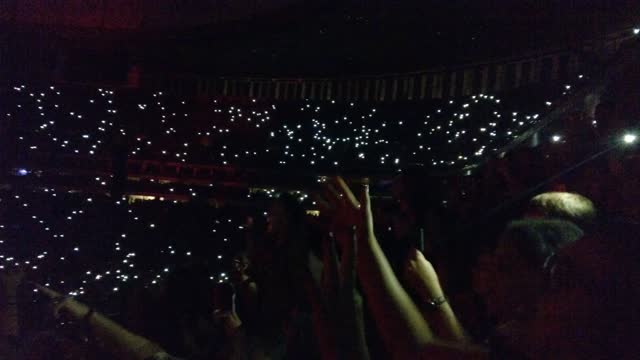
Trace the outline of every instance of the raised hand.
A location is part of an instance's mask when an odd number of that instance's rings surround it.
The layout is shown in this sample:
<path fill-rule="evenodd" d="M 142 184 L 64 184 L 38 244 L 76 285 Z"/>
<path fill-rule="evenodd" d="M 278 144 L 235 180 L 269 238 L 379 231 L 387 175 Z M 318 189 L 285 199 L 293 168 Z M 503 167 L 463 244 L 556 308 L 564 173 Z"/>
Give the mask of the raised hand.
<path fill-rule="evenodd" d="M 323 189 L 322 194 L 316 194 L 316 200 L 321 208 L 321 213 L 328 215 L 329 231 L 336 233 L 346 233 L 354 226 L 359 226 L 362 222 L 362 217 L 359 211 L 361 207 L 359 202 L 355 197 L 342 177 L 330 178 L 327 182 L 323 183 Z"/>
<path fill-rule="evenodd" d="M 358 237 L 343 236 L 343 242 L 337 237 L 343 248 L 343 263 L 339 270 L 332 271 L 348 281 L 354 267 L 358 269 L 358 277 L 367 296 L 368 308 L 371 312 L 384 342 L 395 358 L 418 358 L 418 354 L 441 359 L 443 354 L 451 352 L 451 356 L 446 358 L 463 358 L 457 348 L 442 345 L 434 336 L 432 329 L 423 316 L 421 311 L 402 286 L 392 269 L 376 238 L 368 184 L 364 182 L 358 200 L 344 181 L 338 177 L 332 181 L 333 191 L 329 188 L 328 204 L 341 209 L 339 214 L 344 214 L 342 218 L 333 220 L 344 225 L 356 224 Z M 458 339 L 463 337 L 463 332 L 446 301 L 437 313 L 444 323 L 442 334 L 449 339 Z M 413 279 L 437 279 L 435 271 L 429 272 L 430 263 L 421 260 L 416 254 L 415 263 L 411 265 Z M 349 263 L 349 251 L 353 251 L 353 264 Z M 359 348 L 366 348 L 363 335 L 359 344 L 365 344 Z M 330 206 L 325 210 L 335 217 Z M 335 259 L 335 255 L 331 255 L 326 259 Z M 336 264 L 336 261 L 330 261 L 329 265 Z M 356 253 L 360 254 L 356 263 Z M 417 275 L 427 273 L 426 277 Z M 344 325 L 345 321 L 341 320 L 340 325 Z M 334 285 L 331 289 L 340 288 Z M 342 289 L 346 288 L 342 283 Z"/>
<path fill-rule="evenodd" d="M 43 294 L 49 298 L 52 302 L 53 308 L 53 315 L 57 318 L 64 314 L 69 316 L 75 320 L 80 320 L 89 313 L 90 309 L 87 305 L 81 303 L 69 296 L 65 296 L 58 292 L 42 285 L 36 283 L 36 288 Z"/>
<path fill-rule="evenodd" d="M 90 307 L 47 287 L 36 284 L 38 291 L 52 300 L 53 304 L 54 315 L 57 317 L 65 315 L 77 321 L 85 321 L 90 328 L 93 336 L 100 341 L 96 342 L 113 354 L 115 359 L 120 359 L 141 360 L 155 358 L 156 355 L 166 355 L 164 350 L 160 346 L 145 338 L 131 332 L 101 314 L 93 312 Z"/>
<path fill-rule="evenodd" d="M 443 292 L 436 272 L 433 266 L 424 256 L 421 252 L 416 249 L 411 249 L 405 262 L 403 276 L 406 284 L 418 295 L 426 299 L 439 298 L 443 296 Z"/>
<path fill-rule="evenodd" d="M 364 204 L 364 189 L 369 187 L 367 178 L 362 180 L 363 186 L 363 190 L 359 200 L 341 176 L 330 179 L 324 183 L 323 194 L 316 194 L 316 202 L 321 206 L 321 215 L 325 217 L 329 226 L 329 231 L 333 233 L 341 248 L 345 248 L 350 233 L 354 227 L 359 231 L 360 238 L 364 238 L 373 233 L 372 229 L 368 232 L 368 224 L 373 224 L 372 218 L 367 222 L 367 213 Z"/>
<path fill-rule="evenodd" d="M 425 319 L 429 324 L 437 337 L 444 340 L 455 341 L 468 341 L 464 329 L 450 306 L 442 288 L 436 271 L 431 263 L 425 258 L 421 252 L 416 249 L 411 249 L 405 262 L 403 274 L 404 282 L 417 296 L 417 302 Z"/>

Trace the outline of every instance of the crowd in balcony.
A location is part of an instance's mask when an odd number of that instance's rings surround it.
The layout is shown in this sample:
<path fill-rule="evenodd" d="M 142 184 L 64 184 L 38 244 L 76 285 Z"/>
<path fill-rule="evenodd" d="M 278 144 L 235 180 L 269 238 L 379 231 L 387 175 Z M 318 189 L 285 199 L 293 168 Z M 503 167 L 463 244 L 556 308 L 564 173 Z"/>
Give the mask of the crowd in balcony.
<path fill-rule="evenodd" d="M 149 93 L 143 91 L 118 94 L 112 89 L 85 89 L 32 88 L 20 85 L 7 90 L 5 121 L 15 128 L 16 151 L 20 159 L 28 160 L 31 153 L 45 153 L 57 158 L 74 157 L 104 159 L 158 160 L 168 163 L 200 164 L 246 168 L 302 168 L 326 172 L 380 169 L 395 171 L 414 165 L 437 170 L 458 169 L 480 163 L 540 124 L 541 120 L 556 106 L 588 83 L 587 76 L 579 75 L 573 83 L 558 84 L 537 94 L 528 91 L 524 96 L 503 99 L 490 94 L 477 94 L 458 99 L 421 103 L 399 104 L 337 103 L 333 101 L 312 102 L 308 101 L 274 104 L 254 101 L 243 102 L 213 99 L 201 101 L 175 98 L 160 91 Z M 594 128 L 584 116 L 571 125 Z M 544 134 L 546 142 L 554 134 Z"/>

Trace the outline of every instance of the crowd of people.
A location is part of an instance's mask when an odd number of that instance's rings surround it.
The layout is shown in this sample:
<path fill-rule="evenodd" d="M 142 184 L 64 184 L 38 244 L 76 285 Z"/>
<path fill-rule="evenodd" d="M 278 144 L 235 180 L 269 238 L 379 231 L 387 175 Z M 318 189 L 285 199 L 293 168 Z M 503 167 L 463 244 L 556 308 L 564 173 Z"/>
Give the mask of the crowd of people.
<path fill-rule="evenodd" d="M 0 355 L 8 358 L 39 359 L 321 359 L 608 358 L 631 359 L 640 351 L 635 330 L 638 320 L 638 230 L 640 189 L 636 131 L 637 89 L 613 86 L 598 98 L 597 107 L 570 110 L 516 147 L 509 146 L 522 134 L 540 124 L 534 110 L 514 111 L 489 94 L 436 105 L 431 112 L 410 108 L 407 119 L 392 118 L 394 109 L 351 104 L 222 105 L 213 102 L 214 111 L 191 115 L 179 99 L 170 106 L 157 91 L 153 100 L 120 110 L 112 90 L 99 89 L 94 99 L 81 95 L 65 97 L 57 87 L 36 91 L 22 85 L 13 88 L 3 134 L 17 135 L 4 155 L 13 159 L 12 176 L 3 175 L 0 190 Z M 38 165 L 20 167 L 45 153 L 53 164 L 60 157 L 78 155 L 115 160 L 163 159 L 186 164 L 203 162 L 230 167 L 282 167 L 282 183 L 288 183 L 298 170 L 317 174 L 317 181 L 291 189 L 247 191 L 245 201 L 210 204 L 205 187 L 158 181 L 159 192 L 180 189 L 190 196 L 188 201 L 166 201 L 159 197 L 140 202 L 127 190 L 117 196 L 110 184 L 116 177 L 91 175 L 91 184 L 44 184 Z M 444 166 L 459 172 L 433 173 Z M 555 98 L 541 104 L 552 111 Z M 104 107 L 82 111 L 99 101 Z M 421 149 L 438 155 L 419 155 Z"/>
<path fill-rule="evenodd" d="M 453 224 L 447 224 L 431 203 L 421 209 L 408 198 L 397 198 L 398 203 L 385 203 L 383 199 L 372 204 L 368 178 L 347 182 L 340 177 L 328 179 L 317 193 L 321 217 L 309 217 L 296 198 L 284 195 L 272 202 L 266 217 L 245 219 L 246 231 L 224 252 L 235 254 L 217 268 L 226 271 L 213 278 L 205 249 L 182 250 L 190 235 L 186 228 L 174 238 L 180 243 L 161 250 L 146 237 L 139 245 L 148 248 L 122 254 L 125 260 L 135 257 L 135 270 L 95 270 L 80 274 L 30 272 L 24 266 L 47 266 L 35 260 L 2 270 L 2 330 L 13 343 L 4 343 L 3 353 L 30 359 L 55 358 L 189 359 L 368 358 L 633 358 L 638 351 L 633 330 L 637 320 L 637 257 L 636 224 L 613 219 L 584 196 L 565 192 L 545 192 L 527 201 L 497 236 L 487 228 L 466 229 L 464 240 Z M 150 263 L 175 256 L 173 263 L 156 277 L 141 270 L 150 266 L 137 258 L 150 256 L 153 251 L 159 252 Z M 74 265 L 59 264 L 60 269 L 77 269 L 92 263 L 91 255 L 98 257 L 107 250 L 96 249 L 94 253 L 66 259 Z M 468 270 L 460 264 L 460 252 L 470 253 L 475 241 L 483 241 L 486 247 L 476 252 Z M 89 229 L 87 245 L 100 246 L 101 228 Z M 106 289 L 117 281 L 124 296 L 96 298 L 118 288 Z M 84 286 L 68 293 L 58 291 L 81 279 Z M 49 283 L 47 278 L 67 279 Z M 49 257 L 59 255 L 43 251 Z"/>
<path fill-rule="evenodd" d="M 1 98 L 5 105 L 4 122 L 14 136 L 16 157 L 25 163 L 39 153 L 50 154 L 45 160 L 62 162 L 61 158 L 78 157 L 98 159 L 115 157 L 118 152 L 131 159 L 255 168 L 304 169 L 319 172 L 335 171 L 400 170 L 414 164 L 437 170 L 457 169 L 479 163 L 515 140 L 540 122 L 553 108 L 589 83 L 589 76 L 581 75 L 571 83 L 559 83 L 541 88 L 531 88 L 519 95 L 515 94 L 503 99 L 489 94 L 477 94 L 458 99 L 406 104 L 338 103 L 334 101 L 307 101 L 276 104 L 256 100 L 242 101 L 235 99 L 205 100 L 176 98 L 160 91 L 152 92 L 84 88 L 32 87 L 20 85 L 5 90 Z"/>

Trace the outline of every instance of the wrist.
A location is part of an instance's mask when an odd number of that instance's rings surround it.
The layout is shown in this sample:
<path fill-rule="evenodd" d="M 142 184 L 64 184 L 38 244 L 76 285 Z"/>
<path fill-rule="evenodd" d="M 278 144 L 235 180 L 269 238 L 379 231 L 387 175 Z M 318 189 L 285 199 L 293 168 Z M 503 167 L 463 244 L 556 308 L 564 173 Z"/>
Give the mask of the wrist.
<path fill-rule="evenodd" d="M 421 279 L 415 279 L 411 282 L 416 292 L 416 295 L 420 296 L 421 299 L 429 299 L 442 297 L 444 296 L 444 292 L 437 280 L 435 282 L 431 282 Z"/>
<path fill-rule="evenodd" d="M 422 293 L 424 299 L 432 299 L 445 297 L 444 291 L 439 287 L 433 287 L 431 288 L 425 288 L 423 292 Z"/>

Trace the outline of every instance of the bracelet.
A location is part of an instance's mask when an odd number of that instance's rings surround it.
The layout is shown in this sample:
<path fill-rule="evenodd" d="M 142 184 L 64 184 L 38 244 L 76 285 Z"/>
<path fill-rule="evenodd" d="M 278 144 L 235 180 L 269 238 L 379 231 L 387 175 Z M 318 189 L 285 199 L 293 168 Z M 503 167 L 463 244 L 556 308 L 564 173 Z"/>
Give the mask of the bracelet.
<path fill-rule="evenodd" d="M 425 301 L 425 304 L 430 311 L 435 311 L 448 301 L 446 297 L 444 296 L 439 296 L 441 297 L 437 297 L 429 299 Z"/>

